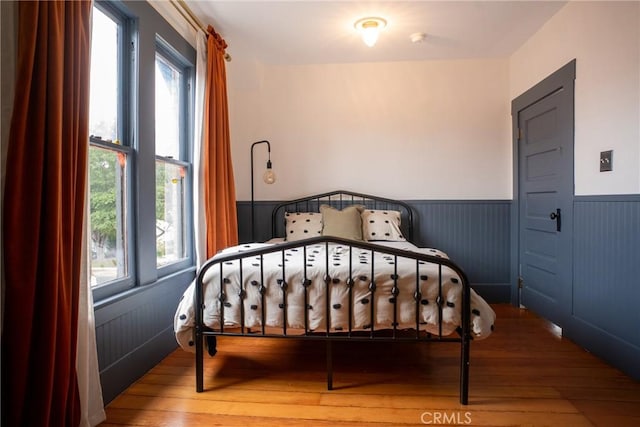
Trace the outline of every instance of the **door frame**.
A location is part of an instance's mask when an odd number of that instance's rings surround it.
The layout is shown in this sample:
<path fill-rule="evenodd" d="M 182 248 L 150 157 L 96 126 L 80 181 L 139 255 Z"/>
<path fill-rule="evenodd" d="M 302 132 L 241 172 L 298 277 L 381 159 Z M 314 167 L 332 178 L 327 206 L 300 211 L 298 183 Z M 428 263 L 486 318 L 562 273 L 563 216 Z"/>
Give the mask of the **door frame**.
<path fill-rule="evenodd" d="M 571 99 L 575 100 L 574 82 L 576 74 L 576 59 L 574 59 L 517 97 L 512 102 L 511 114 L 512 118 L 513 186 L 513 196 L 511 208 L 511 227 L 510 236 L 511 250 L 510 269 L 511 303 L 516 306 L 520 306 L 520 285 L 519 281 L 520 273 L 519 269 L 520 263 L 520 206 L 519 193 L 520 189 L 519 174 L 519 162 L 520 158 L 519 145 L 519 122 L 518 112 L 562 88 L 570 93 Z M 575 154 L 571 174 L 571 178 L 575 185 Z M 575 135 L 574 126 L 571 126 L 571 137 L 572 143 L 575 149 Z M 568 196 L 571 197 L 570 204 L 574 204 L 575 190 Z M 574 103 L 572 103 L 573 110 L 571 116 L 575 125 L 575 110 Z M 573 264 L 573 254 L 571 254 L 571 264 Z M 572 269 L 573 265 L 565 266 Z"/>

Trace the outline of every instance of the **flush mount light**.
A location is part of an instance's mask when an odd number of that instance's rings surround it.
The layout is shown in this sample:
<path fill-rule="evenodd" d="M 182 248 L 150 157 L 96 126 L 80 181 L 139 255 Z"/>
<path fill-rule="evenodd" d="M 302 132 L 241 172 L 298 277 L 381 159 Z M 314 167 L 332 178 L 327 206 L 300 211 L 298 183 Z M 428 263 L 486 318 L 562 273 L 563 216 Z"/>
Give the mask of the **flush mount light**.
<path fill-rule="evenodd" d="M 368 17 L 359 20 L 355 22 L 354 27 L 361 33 L 363 41 L 367 46 L 372 47 L 376 44 L 380 31 L 386 27 L 387 23 L 385 19 L 377 17 Z"/>

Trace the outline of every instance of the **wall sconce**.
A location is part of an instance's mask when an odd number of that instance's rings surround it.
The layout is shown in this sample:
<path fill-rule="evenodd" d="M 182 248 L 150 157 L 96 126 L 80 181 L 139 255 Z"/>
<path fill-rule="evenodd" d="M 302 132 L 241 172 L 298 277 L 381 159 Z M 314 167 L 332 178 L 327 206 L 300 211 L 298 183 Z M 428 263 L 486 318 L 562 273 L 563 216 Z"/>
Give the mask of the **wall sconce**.
<path fill-rule="evenodd" d="M 372 47 L 376 44 L 380 31 L 386 27 L 387 23 L 385 19 L 377 17 L 368 17 L 356 21 L 354 25 L 355 29 L 359 31 L 365 44 L 370 47 Z"/>
<path fill-rule="evenodd" d="M 276 176 L 272 168 L 272 163 L 270 159 L 270 144 L 268 140 L 263 140 L 253 143 L 251 146 L 251 238 L 252 242 L 255 241 L 255 220 L 254 191 L 254 164 L 253 157 L 254 147 L 259 144 L 267 144 L 268 154 L 268 159 L 266 165 L 266 169 L 263 175 L 263 181 L 267 184 L 273 184 L 276 180 Z"/>

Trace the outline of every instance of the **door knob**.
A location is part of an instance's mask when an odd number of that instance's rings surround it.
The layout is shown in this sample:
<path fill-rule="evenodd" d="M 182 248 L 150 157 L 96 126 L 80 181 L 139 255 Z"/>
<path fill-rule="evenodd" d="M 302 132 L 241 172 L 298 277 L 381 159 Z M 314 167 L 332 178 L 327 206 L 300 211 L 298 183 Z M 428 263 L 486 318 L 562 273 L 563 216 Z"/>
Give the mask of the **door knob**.
<path fill-rule="evenodd" d="M 551 220 L 555 220 L 556 222 L 556 231 L 560 232 L 561 230 L 561 209 L 557 208 L 559 209 L 556 209 L 556 212 L 551 212 L 549 216 Z"/>

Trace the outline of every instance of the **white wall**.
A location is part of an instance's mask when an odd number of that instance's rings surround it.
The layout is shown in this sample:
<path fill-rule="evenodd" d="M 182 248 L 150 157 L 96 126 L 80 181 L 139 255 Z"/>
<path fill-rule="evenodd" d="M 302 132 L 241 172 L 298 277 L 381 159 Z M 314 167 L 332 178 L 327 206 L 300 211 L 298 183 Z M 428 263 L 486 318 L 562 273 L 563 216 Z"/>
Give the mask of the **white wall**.
<path fill-rule="evenodd" d="M 510 58 L 510 98 L 513 99 L 571 60 L 576 57 L 575 106 L 575 195 L 640 194 L 640 2 L 608 2 L 571 2 L 550 19 L 540 30 Z M 613 149 L 613 172 L 599 172 L 599 152 Z"/>
<path fill-rule="evenodd" d="M 406 199 L 511 199 L 511 153 L 508 60 L 440 61 L 279 66 L 233 61 L 227 65 L 231 136 L 238 201 L 250 199 L 250 144 L 266 138 L 272 145 L 271 157 L 279 180 L 272 186 L 265 185 L 256 178 L 256 200 L 276 200 L 340 188 Z M 261 175 L 266 159 L 266 145 L 255 148 L 255 172 Z"/>
<path fill-rule="evenodd" d="M 295 66 L 275 66 L 237 60 L 227 64 L 231 137 L 238 200 L 250 199 L 249 160 L 251 143 L 264 139 L 271 140 L 273 165 L 279 179 L 272 187 L 256 182 L 256 199 L 282 199 L 338 187 L 409 199 L 509 199 L 512 194 L 510 101 L 574 58 L 577 62 L 575 110 L 575 194 L 640 194 L 640 2 L 576 2 L 568 3 L 508 60 L 439 61 Z M 599 152 L 614 149 L 614 171 L 599 173 Z M 265 145 L 256 150 L 256 174 L 264 168 Z"/>

